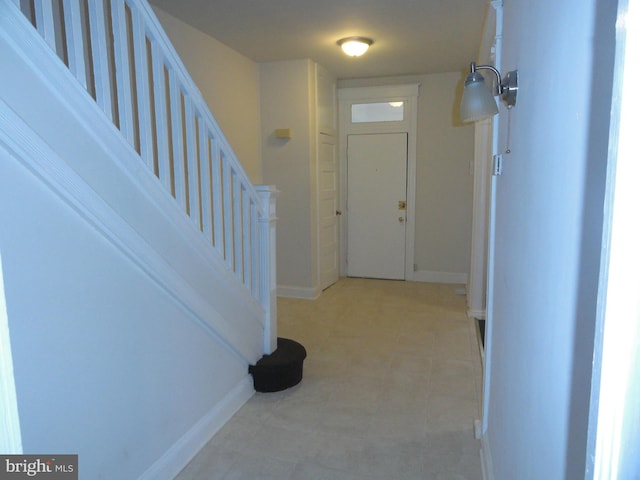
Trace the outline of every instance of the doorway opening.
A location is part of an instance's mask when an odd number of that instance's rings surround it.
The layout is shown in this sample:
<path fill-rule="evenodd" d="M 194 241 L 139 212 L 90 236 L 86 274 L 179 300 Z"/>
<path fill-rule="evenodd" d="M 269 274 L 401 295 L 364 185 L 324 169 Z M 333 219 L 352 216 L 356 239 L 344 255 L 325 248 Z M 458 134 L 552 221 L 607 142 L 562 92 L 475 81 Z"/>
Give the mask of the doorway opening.
<path fill-rule="evenodd" d="M 343 213 L 340 218 L 340 275 L 345 276 L 407 280 L 414 280 L 415 194 L 417 116 L 419 84 L 344 88 L 339 90 L 340 209 Z"/>

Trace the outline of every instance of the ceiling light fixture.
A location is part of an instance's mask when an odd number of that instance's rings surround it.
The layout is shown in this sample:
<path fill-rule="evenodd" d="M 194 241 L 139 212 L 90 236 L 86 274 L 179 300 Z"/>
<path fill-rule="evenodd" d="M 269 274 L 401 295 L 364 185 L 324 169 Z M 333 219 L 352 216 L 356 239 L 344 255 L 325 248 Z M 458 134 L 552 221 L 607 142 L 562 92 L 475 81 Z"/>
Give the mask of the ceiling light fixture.
<path fill-rule="evenodd" d="M 373 40 L 365 37 L 353 36 L 354 37 L 349 37 L 338 40 L 337 44 L 338 44 L 347 55 L 354 57 L 358 57 L 364 54 L 373 43 Z"/>
<path fill-rule="evenodd" d="M 465 81 L 463 94 L 460 107 L 460 115 L 462 122 L 475 122 L 492 116 L 498 113 L 498 108 L 493 95 L 500 95 L 502 99 L 510 110 L 514 105 L 515 107 L 518 88 L 518 74 L 517 70 L 508 72 L 504 79 L 501 76 L 499 71 L 491 65 L 483 65 L 477 66 L 473 61 L 470 65 L 470 72 Z M 497 81 L 496 93 L 494 94 L 485 83 L 484 77 L 476 71 L 481 69 L 490 70 L 496 75 Z"/>

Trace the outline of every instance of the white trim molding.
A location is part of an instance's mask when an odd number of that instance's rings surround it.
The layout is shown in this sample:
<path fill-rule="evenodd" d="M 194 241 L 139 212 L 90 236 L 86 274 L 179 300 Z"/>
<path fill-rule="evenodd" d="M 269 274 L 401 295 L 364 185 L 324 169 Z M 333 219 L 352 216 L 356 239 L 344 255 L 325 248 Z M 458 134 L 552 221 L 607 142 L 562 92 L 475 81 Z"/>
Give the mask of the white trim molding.
<path fill-rule="evenodd" d="M 615 478 L 620 479 L 638 478 L 639 466 L 637 448 L 640 441 L 640 387 L 637 380 L 640 375 L 640 304 L 638 300 L 640 257 L 637 246 L 640 238 L 637 227 L 637 208 L 640 198 L 637 186 L 640 179 L 640 169 L 637 152 L 640 147 L 635 108 L 640 102 L 640 94 L 635 87 L 635 79 L 640 68 L 640 6 L 637 2 L 622 0 L 617 4 L 616 45 L 613 79 L 608 161 L 606 177 L 600 272 L 597 303 L 591 383 L 591 396 L 587 443 L 586 480 Z"/>
<path fill-rule="evenodd" d="M 7 454 L 22 454 L 22 444 L 20 424 L 12 357 L 8 317 L 4 292 L 4 285 L 1 253 L 0 256 L 0 452 Z"/>
<path fill-rule="evenodd" d="M 484 358 L 482 412 L 482 431 L 484 435 L 488 429 L 491 375 L 491 366 L 493 301 L 495 230 L 496 193 L 498 176 L 492 175 L 489 177 L 486 234 L 486 279 L 485 306 L 486 312 Z M 503 11 L 502 0 L 493 0 L 487 6 L 487 15 L 485 26 L 488 30 L 484 37 L 493 35 L 493 39 L 489 45 L 483 43 L 482 50 L 484 56 L 481 60 L 486 60 L 486 54 L 498 67 L 501 63 L 502 51 Z M 498 115 L 492 119 L 491 138 L 491 155 L 498 153 Z"/>
<path fill-rule="evenodd" d="M 486 432 L 481 438 L 481 447 L 480 452 L 481 462 L 482 476 L 483 480 L 495 480 L 491 451 L 490 450 L 490 443 L 487 437 Z"/>
<path fill-rule="evenodd" d="M 462 284 L 466 285 L 468 280 L 468 273 L 443 272 L 419 270 L 414 272 L 411 280 L 419 282 L 439 283 L 448 284 Z"/>
<path fill-rule="evenodd" d="M 279 285 L 277 288 L 277 293 L 279 297 L 296 298 L 314 300 L 318 298 L 322 292 L 319 286 L 315 287 L 300 287 L 284 285 Z"/>
<path fill-rule="evenodd" d="M 471 241 L 471 256 L 467 303 L 469 310 L 484 311 L 486 307 L 486 275 L 488 218 L 489 213 L 488 209 L 491 174 L 492 146 L 492 121 L 488 119 L 475 123 L 474 162 L 473 211 Z"/>
<path fill-rule="evenodd" d="M 467 317 L 472 318 L 484 320 L 486 319 L 486 310 L 474 310 L 471 309 L 467 310 Z"/>

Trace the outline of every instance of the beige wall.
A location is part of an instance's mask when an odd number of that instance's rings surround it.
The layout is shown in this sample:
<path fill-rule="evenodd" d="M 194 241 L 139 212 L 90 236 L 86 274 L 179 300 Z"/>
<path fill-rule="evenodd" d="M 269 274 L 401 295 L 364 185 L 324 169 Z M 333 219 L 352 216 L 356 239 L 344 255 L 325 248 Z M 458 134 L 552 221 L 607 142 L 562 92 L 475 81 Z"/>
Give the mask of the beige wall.
<path fill-rule="evenodd" d="M 473 179 L 470 170 L 470 163 L 473 157 L 474 139 L 474 126 L 460 125 L 454 116 L 456 102 L 462 78 L 462 72 L 440 74 L 345 80 L 339 81 L 338 87 L 349 87 L 420 83 L 418 119 L 416 177 L 415 257 L 413 262 L 417 264 L 417 279 L 422 272 L 431 276 L 438 273 L 453 274 L 468 274 L 470 262 L 470 239 L 471 235 Z"/>
<path fill-rule="evenodd" d="M 416 202 L 420 209 L 416 218 L 416 261 L 419 270 L 427 270 L 441 272 L 468 272 L 470 264 L 470 244 L 472 220 L 473 178 L 470 168 L 474 152 L 474 126 L 455 124 L 456 90 L 462 79 L 462 74 L 456 72 L 423 76 L 420 80 L 422 84 L 419 101 L 418 124 L 418 146 Z"/>
<path fill-rule="evenodd" d="M 253 183 L 262 183 L 258 70 L 257 64 L 213 38 L 190 26 L 154 6 L 154 11 L 186 67 L 210 108 L 215 118 Z"/>
<path fill-rule="evenodd" d="M 261 105 L 263 174 L 265 183 L 274 183 L 281 192 L 278 200 L 277 249 L 278 286 L 292 296 L 312 296 L 317 283 L 317 266 L 315 248 L 315 121 L 315 79 L 313 65 L 309 60 L 293 60 L 295 61 L 272 62 L 260 64 Z M 292 139 L 276 139 L 274 131 L 281 128 L 291 128 Z"/>

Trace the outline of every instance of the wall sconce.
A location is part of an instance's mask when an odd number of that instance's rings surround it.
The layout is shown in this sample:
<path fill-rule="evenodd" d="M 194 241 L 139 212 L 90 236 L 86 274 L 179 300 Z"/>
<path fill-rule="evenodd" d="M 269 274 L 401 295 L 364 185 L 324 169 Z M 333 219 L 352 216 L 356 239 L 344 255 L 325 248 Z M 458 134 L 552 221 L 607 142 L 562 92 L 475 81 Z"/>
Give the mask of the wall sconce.
<path fill-rule="evenodd" d="M 349 37 L 338 40 L 337 44 L 338 44 L 347 55 L 354 57 L 358 57 L 364 54 L 373 43 L 373 40 L 365 37 L 353 36 L 354 37 Z"/>
<path fill-rule="evenodd" d="M 477 66 L 473 61 L 470 65 L 470 74 L 466 77 L 463 94 L 460 107 L 461 122 L 475 122 L 492 116 L 498 113 L 498 108 L 493 95 L 500 95 L 502 99 L 510 110 L 515 105 L 518 88 L 518 77 L 517 70 L 508 72 L 503 80 L 499 71 L 491 65 L 483 65 Z M 497 93 L 493 94 L 485 83 L 484 77 L 476 71 L 481 69 L 490 70 L 496 75 L 497 81 Z"/>

